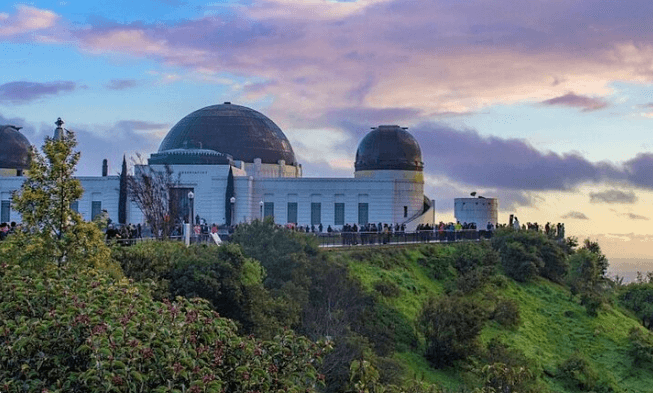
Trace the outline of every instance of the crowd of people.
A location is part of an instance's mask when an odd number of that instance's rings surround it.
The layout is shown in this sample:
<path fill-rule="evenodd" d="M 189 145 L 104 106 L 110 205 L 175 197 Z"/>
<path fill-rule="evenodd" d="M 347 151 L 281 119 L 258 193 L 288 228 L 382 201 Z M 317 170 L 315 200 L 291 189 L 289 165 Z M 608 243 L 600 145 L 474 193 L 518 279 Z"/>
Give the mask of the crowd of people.
<path fill-rule="evenodd" d="M 6 222 L 2 222 L 4 223 L 0 223 L 0 241 L 4 240 L 9 236 L 14 233 L 19 229 L 19 225 L 15 222 L 8 223 Z"/>
<path fill-rule="evenodd" d="M 490 238 L 496 228 L 511 228 L 515 230 L 520 230 L 540 232 L 557 239 L 565 239 L 565 228 L 564 223 L 555 223 L 548 222 L 544 225 L 528 222 L 522 225 L 516 216 L 510 215 L 508 223 L 495 226 L 490 222 L 483 228 L 478 228 L 475 223 L 441 222 L 435 225 L 429 224 L 419 224 L 415 232 L 410 234 L 417 241 L 454 241 L 468 239 Z M 299 226 L 294 224 L 288 224 L 283 227 L 291 230 L 304 233 L 310 233 L 321 236 L 339 235 L 343 245 L 372 244 L 386 244 L 391 242 L 393 234 L 407 236 L 405 224 L 379 223 L 362 224 L 345 224 L 341 227 L 333 227 L 329 224 L 325 229 L 323 224 Z M 139 224 L 114 225 L 109 218 L 105 227 L 106 240 L 130 243 L 138 239 L 153 237 L 149 227 Z M 219 226 L 214 223 L 210 225 L 197 217 L 197 223 L 193 226 L 191 234 L 196 238 L 205 237 L 209 240 L 209 235 L 219 233 L 221 237 L 227 237 L 235 231 L 238 225 L 226 226 Z M 0 242 L 20 229 L 20 224 L 3 222 L 0 226 Z M 183 224 L 173 226 L 171 238 L 183 237 Z"/>
<path fill-rule="evenodd" d="M 536 222 L 533 223 L 529 222 L 521 225 L 517 217 L 511 214 L 507 225 L 502 225 L 517 230 L 526 230 L 530 231 L 541 232 L 545 234 L 550 237 L 557 239 L 565 239 L 565 227 L 564 223 L 559 223 L 555 224 L 548 222 L 543 226 L 542 226 Z"/>

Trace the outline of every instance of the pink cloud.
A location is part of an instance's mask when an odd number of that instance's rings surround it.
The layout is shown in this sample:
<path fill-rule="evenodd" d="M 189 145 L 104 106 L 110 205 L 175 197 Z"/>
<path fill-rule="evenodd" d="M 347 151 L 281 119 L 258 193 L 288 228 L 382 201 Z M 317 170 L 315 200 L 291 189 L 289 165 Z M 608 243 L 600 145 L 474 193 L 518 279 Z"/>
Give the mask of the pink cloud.
<path fill-rule="evenodd" d="M 601 98 L 590 97 L 575 94 L 570 92 L 570 93 L 541 102 L 546 105 L 561 106 L 566 106 L 580 108 L 585 112 L 598 110 L 606 108 L 608 106 L 608 102 Z"/>
<path fill-rule="evenodd" d="M 230 15 L 217 14 L 163 24 L 134 23 L 126 25 L 106 22 L 68 31 L 74 43 L 90 53 L 148 58 L 173 67 L 183 67 L 198 75 L 214 75 L 214 83 L 220 83 L 221 75 L 236 75 L 257 82 L 236 87 L 237 95 L 232 100 L 246 103 L 269 97 L 274 97 L 272 107 L 266 112 L 285 127 L 331 126 L 329 113 L 343 113 L 352 108 L 367 110 L 406 109 L 421 116 L 474 112 L 490 105 L 548 101 L 560 105 L 573 105 L 583 110 L 595 110 L 601 107 L 600 97 L 610 95 L 612 81 L 652 81 L 653 34 L 648 27 L 653 23 L 653 2 L 641 0 L 604 5 L 611 13 L 600 13 L 596 0 L 579 0 L 571 2 L 527 2 L 476 0 L 455 4 L 429 1 L 369 0 L 353 2 L 327 2 L 319 0 L 253 0 L 250 5 L 229 8 Z M 575 96 L 566 96 L 572 90 Z"/>
<path fill-rule="evenodd" d="M 54 26 L 59 16 L 53 12 L 48 10 L 44 10 L 24 5 L 17 5 L 17 11 L 13 16 L 5 13 L 0 13 L 0 37 L 11 37 L 46 29 Z"/>

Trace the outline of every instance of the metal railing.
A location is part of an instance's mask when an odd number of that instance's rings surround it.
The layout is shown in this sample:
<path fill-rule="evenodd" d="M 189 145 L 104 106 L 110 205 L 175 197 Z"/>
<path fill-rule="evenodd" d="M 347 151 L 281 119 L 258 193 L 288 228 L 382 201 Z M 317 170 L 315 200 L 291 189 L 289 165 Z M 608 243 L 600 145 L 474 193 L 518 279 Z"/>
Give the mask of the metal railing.
<path fill-rule="evenodd" d="M 438 230 L 434 231 L 426 230 L 410 232 L 402 231 L 385 233 L 373 232 L 333 232 L 329 233 L 319 232 L 308 232 L 307 235 L 316 237 L 319 247 L 326 248 L 361 246 L 394 245 L 421 243 L 444 243 L 466 241 L 477 241 L 481 239 L 488 239 L 492 237 L 492 231 L 469 229 L 465 230 Z M 133 245 L 145 241 L 152 241 L 157 239 L 150 237 L 121 239 L 110 239 L 107 243 L 115 243 L 126 246 Z M 210 234 L 192 234 L 191 239 L 191 244 L 215 244 Z M 226 243 L 230 241 L 231 234 L 219 234 L 221 240 Z M 184 236 L 171 236 L 170 240 L 184 241 Z"/>
<path fill-rule="evenodd" d="M 469 229 L 467 230 L 455 230 L 433 231 L 427 230 L 411 232 L 394 232 L 390 233 L 368 232 L 343 232 L 321 233 L 314 233 L 319 242 L 319 246 L 324 248 L 345 247 L 364 245 L 410 244 L 417 243 L 441 243 L 465 241 L 477 241 L 484 238 L 489 239 L 492 235 L 492 231 Z"/>

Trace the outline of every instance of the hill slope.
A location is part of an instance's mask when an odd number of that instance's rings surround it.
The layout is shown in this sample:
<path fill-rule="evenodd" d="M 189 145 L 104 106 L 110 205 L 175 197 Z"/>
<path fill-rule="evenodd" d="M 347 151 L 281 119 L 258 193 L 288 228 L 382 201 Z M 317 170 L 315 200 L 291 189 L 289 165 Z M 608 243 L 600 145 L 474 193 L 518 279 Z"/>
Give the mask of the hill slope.
<path fill-rule="evenodd" d="M 486 346 L 494 339 L 498 339 L 512 349 L 521 353 L 531 360 L 540 385 L 538 390 L 545 389 L 553 391 L 582 391 L 589 388 L 582 383 L 582 375 L 575 379 L 561 371 L 562 365 L 570 359 L 581 358 L 586 362 L 586 375 L 598 379 L 590 384 L 598 391 L 649 392 L 653 390 L 653 374 L 645 368 L 636 367 L 630 354 L 630 329 L 642 329 L 639 322 L 617 306 L 605 304 L 595 317 L 589 315 L 576 297 L 572 297 L 568 288 L 539 277 L 530 283 L 519 283 L 500 274 L 489 278 L 482 288 L 463 295 L 483 305 L 492 313 L 498 299 L 512 299 L 519 307 L 520 322 L 516 328 L 505 327 L 493 319 L 485 323 L 479 338 L 482 345 Z M 422 304 L 430 297 L 442 297 L 446 291 L 455 291 L 456 271 L 443 262 L 457 253 L 456 246 L 429 245 L 408 247 L 403 249 L 378 249 L 339 251 L 333 253 L 333 257 L 347 264 L 351 276 L 357 278 L 368 293 L 374 293 L 378 301 L 399 313 L 415 332 L 419 332 L 418 319 Z M 483 361 L 475 360 L 466 365 L 461 364 L 437 370 L 431 367 L 424 357 L 425 337 L 418 333 L 420 343 L 417 348 L 398 345 L 395 356 L 409 371 L 409 375 L 450 388 L 459 388 L 476 384 L 474 373 L 464 371 Z M 384 290 L 384 286 L 394 286 L 396 291 Z"/>

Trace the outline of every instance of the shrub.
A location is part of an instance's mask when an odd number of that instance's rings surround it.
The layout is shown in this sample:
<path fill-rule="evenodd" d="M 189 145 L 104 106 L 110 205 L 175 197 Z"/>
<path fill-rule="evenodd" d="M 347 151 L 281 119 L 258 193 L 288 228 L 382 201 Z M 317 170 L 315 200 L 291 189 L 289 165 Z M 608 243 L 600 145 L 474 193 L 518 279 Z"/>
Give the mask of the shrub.
<path fill-rule="evenodd" d="M 220 314 L 226 317 L 237 321 L 245 333 L 254 333 L 263 337 L 273 337 L 283 325 L 274 318 L 273 314 L 275 303 L 270 298 L 262 283 L 264 272 L 258 261 L 246 258 L 242 253 L 240 247 L 232 244 L 221 246 L 197 247 L 176 262 L 177 267 L 170 272 L 169 278 L 170 282 L 169 289 L 172 296 L 182 296 L 188 298 L 200 297 L 209 301 Z"/>
<path fill-rule="evenodd" d="M 586 358 L 580 352 L 576 352 L 558 366 L 558 376 L 575 389 L 583 391 L 592 391 L 598 393 L 621 392 L 614 380 L 609 373 L 601 375 L 594 369 Z"/>
<path fill-rule="evenodd" d="M 619 298 L 623 306 L 633 311 L 640 320 L 643 326 L 649 329 L 653 329 L 653 284 L 647 283 L 632 283 L 622 288 Z"/>
<path fill-rule="evenodd" d="M 115 245 L 112 247 L 111 254 L 112 258 L 119 262 L 125 275 L 139 282 L 152 281 L 154 285 L 152 287 L 152 292 L 155 299 L 160 300 L 170 297 L 169 284 L 169 276 L 171 271 L 183 255 L 191 253 L 194 248 L 187 248 L 182 242 L 174 241 L 143 241 L 129 247 Z"/>
<path fill-rule="evenodd" d="M 454 262 L 454 266 L 459 273 L 460 274 L 466 274 L 479 267 L 484 267 L 495 266 L 499 264 L 500 260 L 499 254 L 491 248 L 489 243 L 485 242 L 478 243 L 468 242 L 463 242 L 456 245 L 456 251 Z"/>
<path fill-rule="evenodd" d="M 653 365 L 653 338 L 650 333 L 639 328 L 632 328 L 629 333 L 629 339 L 631 346 L 629 353 L 631 356 L 633 361 L 632 363 L 633 367 L 649 367 Z"/>
<path fill-rule="evenodd" d="M 429 269 L 434 279 L 439 280 L 446 280 L 455 276 L 456 272 L 454 267 L 455 249 L 453 246 L 446 245 L 448 246 L 428 244 L 420 246 L 419 251 L 424 257 L 418 259 L 419 264 Z"/>
<path fill-rule="evenodd" d="M 480 373 L 483 379 L 485 391 L 492 392 L 517 392 L 524 393 L 541 391 L 537 385 L 537 377 L 536 368 L 531 360 L 526 357 L 522 351 L 508 347 L 506 344 L 495 338 L 488 343 L 481 360 L 487 365 L 481 368 Z"/>
<path fill-rule="evenodd" d="M 506 244 L 501 254 L 502 265 L 506 275 L 518 281 L 524 282 L 532 280 L 538 273 L 539 269 L 544 264 L 537 254 L 535 247 L 526 248 L 523 244 L 515 241 L 511 241 Z"/>
<path fill-rule="evenodd" d="M 401 291 L 399 287 L 396 283 L 392 282 L 384 281 L 379 281 L 374 284 L 374 289 L 378 292 L 385 297 L 396 297 L 400 295 Z"/>
<path fill-rule="evenodd" d="M 544 264 L 540 269 L 540 275 L 552 281 L 560 283 L 563 281 L 569 270 L 569 263 L 567 259 L 567 256 L 561 247 L 551 239 L 546 239 L 546 240 L 539 249 L 539 252 Z"/>
<path fill-rule="evenodd" d="M 458 277 L 455 282 L 457 290 L 464 294 L 468 294 L 482 288 L 489 282 L 489 278 L 495 273 L 495 268 L 492 266 L 483 266 L 485 267 L 480 267 Z"/>
<path fill-rule="evenodd" d="M 419 320 L 421 326 L 427 340 L 426 357 L 434 367 L 439 368 L 451 365 L 455 360 L 463 359 L 477 351 L 477 338 L 481 331 L 485 319 L 484 310 L 475 302 L 464 298 L 448 296 L 437 299 L 430 298 L 424 305 Z"/>
<path fill-rule="evenodd" d="M 315 237 L 286 229 L 275 225 L 273 219 L 269 218 L 263 221 L 256 220 L 251 223 L 239 224 L 231 239 L 235 243 L 241 245 L 245 256 L 258 260 L 265 269 L 267 275 L 264 283 L 266 288 L 275 289 L 281 288 L 285 282 L 291 281 L 293 272 L 297 268 L 308 263 L 308 258 L 318 254 L 318 245 Z"/>
<path fill-rule="evenodd" d="M 518 303 L 511 299 L 503 299 L 499 300 L 491 317 L 492 319 L 497 321 L 501 325 L 506 327 L 515 328 L 519 325 L 520 321 L 520 311 Z"/>
<path fill-rule="evenodd" d="M 106 273 L 91 269 L 64 269 L 26 276 L 18 265 L 3 263 L 0 267 L 0 388 L 4 392 L 56 390 L 78 392 L 113 391 L 227 391 L 231 392 L 314 391 L 318 378 L 315 368 L 325 348 L 287 331 L 270 341 L 239 337 L 232 322 L 221 317 L 201 299 L 190 300 L 178 298 L 173 302 L 155 302 L 145 287 L 122 280 L 114 281 Z"/>
<path fill-rule="evenodd" d="M 569 268 L 564 247 L 541 232 L 531 231 L 498 230 L 492 240 L 492 247 L 499 251 L 506 274 L 518 281 L 527 281 L 531 279 L 537 274 L 556 282 L 561 282 L 567 273 Z M 523 248 L 515 248 L 513 243 L 520 244 Z"/>
<path fill-rule="evenodd" d="M 491 392 L 530 392 L 535 391 L 527 386 L 532 385 L 534 380 L 533 375 L 529 368 L 524 366 L 508 366 L 502 363 L 493 363 L 482 368 L 482 373 L 484 381 L 484 388 Z"/>

